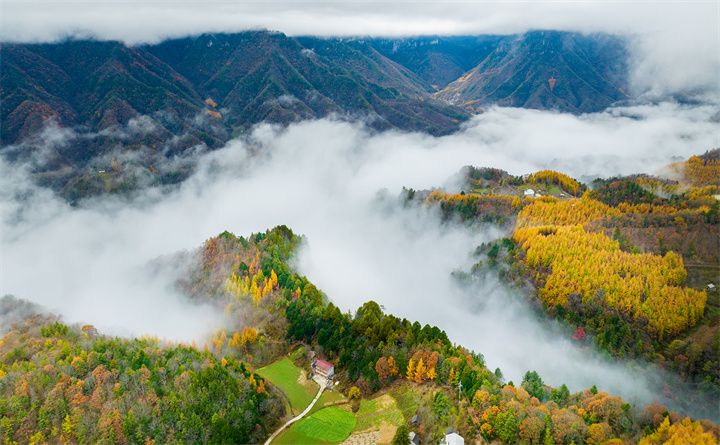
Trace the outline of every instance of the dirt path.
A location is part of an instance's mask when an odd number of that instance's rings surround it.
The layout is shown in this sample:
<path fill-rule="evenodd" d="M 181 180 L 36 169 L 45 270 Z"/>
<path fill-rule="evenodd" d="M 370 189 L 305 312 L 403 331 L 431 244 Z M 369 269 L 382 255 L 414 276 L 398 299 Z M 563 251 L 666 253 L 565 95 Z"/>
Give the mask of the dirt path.
<path fill-rule="evenodd" d="M 298 415 L 289 420 L 279 428 L 265 441 L 264 445 L 269 445 L 285 428 L 299 420 L 305 416 L 313 407 L 319 399 L 325 389 L 326 385 L 320 385 L 318 392 L 315 397 L 305 409 L 305 410 Z"/>

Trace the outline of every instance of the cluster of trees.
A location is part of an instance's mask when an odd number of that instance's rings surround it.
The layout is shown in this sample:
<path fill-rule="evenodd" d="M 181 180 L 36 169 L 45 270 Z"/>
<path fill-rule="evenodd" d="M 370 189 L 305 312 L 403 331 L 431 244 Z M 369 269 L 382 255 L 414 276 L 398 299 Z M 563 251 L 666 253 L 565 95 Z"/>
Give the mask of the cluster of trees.
<path fill-rule="evenodd" d="M 461 173 L 468 181 L 485 181 L 501 185 L 502 184 L 513 184 L 518 185 L 522 182 L 521 178 L 511 176 L 505 171 L 500 169 L 489 167 L 482 167 L 466 166 L 461 169 Z"/>
<path fill-rule="evenodd" d="M 510 383 L 504 386 L 484 387 L 476 391 L 467 412 L 470 422 L 469 426 L 471 433 L 480 435 L 488 441 L 499 440 L 505 443 L 552 444 L 620 444 L 637 441 L 645 434 L 641 442 L 649 444 L 662 443 L 717 443 L 717 426 L 709 422 L 694 422 L 675 413 L 669 413 L 665 407 L 657 404 L 649 405 L 640 413 L 619 398 L 593 388 L 571 394 L 565 385 L 554 389 L 547 387 L 535 372 L 527 372 L 520 387 L 516 387 Z"/>
<path fill-rule="evenodd" d="M 682 286 L 686 276 L 682 257 L 671 251 L 663 256 L 631 253 L 622 251 L 618 242 L 609 238 L 603 233 L 586 232 L 580 225 L 569 226 L 549 226 L 520 228 L 515 231 L 514 238 L 525 250 L 525 260 L 529 267 L 537 271 L 535 276 L 545 283 L 538 293 L 547 305 L 567 308 L 571 295 L 578 295 L 582 303 L 596 299 L 636 320 L 642 318 L 647 320 L 651 329 L 661 339 L 668 335 L 674 335 L 695 324 L 702 317 L 707 297 L 706 293 Z"/>
<path fill-rule="evenodd" d="M 462 221 L 476 221 L 496 223 L 501 225 L 510 222 L 522 207 L 528 204 L 529 200 L 514 196 L 489 194 L 450 194 L 438 190 L 430 193 L 426 198 L 425 202 L 429 204 L 439 204 L 444 220 L 459 216 Z"/>
<path fill-rule="evenodd" d="M 234 273 L 226 280 L 226 290 L 238 299 L 251 296 L 255 305 L 259 305 L 263 298 L 265 297 L 278 287 L 278 279 L 277 275 L 273 269 L 271 269 L 269 278 L 265 276 L 262 270 L 253 270 L 252 266 L 246 270 L 241 269 L 240 273 Z"/>
<path fill-rule="evenodd" d="M 524 207 L 520 212 L 518 216 L 517 227 L 523 227 L 554 225 L 567 225 L 584 224 L 598 219 L 621 215 L 620 211 L 601 202 L 590 198 L 587 192 L 582 198 L 561 200 L 553 197 L 545 196 L 533 200 L 532 204 Z"/>
<path fill-rule="evenodd" d="M 278 297 L 289 296 L 289 292 L 297 291 L 307 283 L 307 279 L 295 273 L 288 264 L 290 257 L 303 239 L 297 236 L 286 226 L 278 226 L 265 232 L 252 234 L 248 238 L 237 236 L 227 231 L 206 241 L 202 248 L 200 266 L 183 285 L 191 295 L 212 295 L 221 300 L 227 299 L 228 295 L 234 296 L 233 301 L 249 295 L 253 296 L 254 301 L 259 294 L 258 304 L 273 290 L 281 291 Z M 253 294 L 253 284 L 259 291 Z"/>
<path fill-rule="evenodd" d="M 189 346 L 165 344 L 150 338 L 128 340 L 98 336 L 88 329 L 83 330 L 37 315 L 27 319 L 5 334 L 0 343 L 0 442 L 10 444 L 73 443 L 105 443 L 112 444 L 135 443 L 243 443 L 258 442 L 268 435 L 284 414 L 283 402 L 267 391 L 262 377 L 249 371 L 243 363 L 231 358 L 219 359 L 209 351 L 202 351 Z"/>
<path fill-rule="evenodd" d="M 234 331 L 229 337 L 226 330 L 222 329 L 216 332 L 212 337 L 210 343 L 211 343 L 213 352 L 219 355 L 232 354 L 232 352 L 248 352 L 248 348 L 258 340 L 258 330 L 254 327 L 246 326 L 240 331 Z"/>
<path fill-rule="evenodd" d="M 706 186 L 693 188 L 687 191 L 682 195 L 685 203 L 691 208 L 695 208 L 707 218 L 708 222 L 716 224 L 719 222 L 718 214 L 720 213 L 720 202 L 717 198 L 720 194 L 720 186 L 716 185 L 710 185 Z"/>
<path fill-rule="evenodd" d="M 631 176 L 604 180 L 598 180 L 594 182 L 595 188 L 589 192 L 589 196 L 610 206 L 617 207 L 622 213 L 651 214 L 661 214 L 668 215 L 684 213 L 705 214 L 711 212 L 718 202 L 714 195 L 720 194 L 720 185 L 686 186 L 681 189 L 679 184 L 645 176 Z"/>
<path fill-rule="evenodd" d="M 609 180 L 598 180 L 594 182 L 595 187 L 591 192 L 592 198 L 596 199 L 608 205 L 615 206 L 621 203 L 640 204 L 654 204 L 661 205 L 666 203 L 667 201 L 654 193 L 650 191 L 646 181 L 641 181 L 637 178 L 629 177 L 631 178 L 613 178 Z"/>
<path fill-rule="evenodd" d="M 713 396 L 716 400 L 720 398 L 720 330 L 717 324 L 707 324 L 699 326 L 687 335 L 673 339 L 666 344 L 658 358 L 663 359 L 665 367 L 676 370 L 682 376 L 694 380 L 699 381 L 704 392 Z M 717 315 L 713 318 L 717 320 Z"/>
<path fill-rule="evenodd" d="M 671 424 L 669 417 L 665 417 L 659 428 L 656 431 L 640 440 L 639 445 L 671 445 L 675 444 L 712 445 L 716 445 L 718 442 L 716 435 L 709 431 L 705 430 L 700 422 L 693 421 L 689 418 L 685 418 L 678 422 Z"/>
<path fill-rule="evenodd" d="M 451 384 L 461 382 L 468 396 L 486 380 L 496 382 L 497 376 L 485 367 L 483 357 L 451 343 L 444 332 L 438 328 L 413 322 L 383 313 L 378 304 L 371 301 L 359 308 L 354 316 L 342 312 L 331 303 L 325 303 L 315 291 L 304 292 L 287 307 L 288 338 L 293 341 L 302 341 L 317 345 L 324 354 L 336 362 L 347 380 L 354 383 L 368 394 L 403 377 L 418 383 L 432 381 L 441 384 Z"/>
<path fill-rule="evenodd" d="M 719 157 L 720 149 L 716 149 L 701 156 L 692 156 L 684 162 L 670 166 L 683 175 L 683 179 L 694 186 L 720 185 L 720 161 Z"/>
<path fill-rule="evenodd" d="M 478 436 L 507 443 L 519 442 L 563 444 L 572 443 L 602 443 L 613 438 L 637 438 L 642 433 L 639 422 L 628 405 L 619 398 L 592 389 L 572 396 L 565 385 L 555 389 L 547 387 L 535 372 L 528 372 L 520 388 L 503 384 L 501 373 L 489 371 L 483 364 L 482 357 L 450 344 L 443 333 L 383 314 L 378 305 L 372 302 L 364 304 L 353 317 L 342 313 L 330 303 L 323 307 L 311 304 L 302 295 L 288 307 L 291 339 L 314 343 L 329 357 L 336 359 L 340 377 L 348 380 L 368 393 L 402 380 L 417 384 L 432 384 L 438 389 L 433 398 L 428 413 L 434 417 L 431 423 L 451 424 L 460 429 L 468 441 Z M 462 390 L 459 401 L 454 395 L 460 383 Z"/>
<path fill-rule="evenodd" d="M 560 172 L 552 170 L 542 170 L 528 176 L 526 183 L 531 184 L 536 183 L 553 184 L 558 186 L 563 190 L 573 196 L 578 196 L 578 194 L 585 190 L 585 186 L 569 176 Z"/>
<path fill-rule="evenodd" d="M 439 359 L 439 355 L 437 351 L 417 350 L 410 359 L 407 366 L 406 375 L 407 379 L 417 383 L 421 383 L 425 381 L 434 381 L 437 375 L 436 367 Z M 453 383 L 455 379 L 454 373 L 455 369 L 451 368 L 448 378 L 448 383 Z"/>

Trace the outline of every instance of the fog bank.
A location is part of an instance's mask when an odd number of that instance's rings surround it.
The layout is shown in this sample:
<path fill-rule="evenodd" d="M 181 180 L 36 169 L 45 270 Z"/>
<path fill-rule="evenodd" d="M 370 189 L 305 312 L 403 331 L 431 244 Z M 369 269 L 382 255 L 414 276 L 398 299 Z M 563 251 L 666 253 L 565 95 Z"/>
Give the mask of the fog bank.
<path fill-rule="evenodd" d="M 587 349 L 582 349 L 537 318 L 511 291 L 490 277 L 468 292 L 457 288 L 449 272 L 470 266 L 476 245 L 503 235 L 496 227 L 474 230 L 442 223 L 432 210 L 400 208 L 396 200 L 402 186 L 423 189 L 441 185 L 463 165 L 493 166 L 519 175 L 544 168 L 559 168 L 574 176 L 650 173 L 678 157 L 683 158 L 720 144 L 714 108 L 668 105 L 619 109 L 585 117 L 519 109 L 495 108 L 473 119 L 460 133 L 438 138 L 422 134 L 391 132 L 373 134 L 360 125 L 324 120 L 299 123 L 285 129 L 260 124 L 247 139 L 230 141 L 224 149 L 199 155 L 197 172 L 172 193 L 148 190 L 129 201 L 111 197 L 100 197 L 73 208 L 32 184 L 24 168 L 0 161 L 0 294 L 11 293 L 41 304 L 74 321 L 90 322 L 107 332 L 125 335 L 151 334 L 181 340 L 196 339 L 221 323 L 221 316 L 207 307 L 188 305 L 172 286 L 176 278 L 172 268 L 150 269 L 147 264 L 162 255 L 199 246 L 206 239 L 225 230 L 244 235 L 284 223 L 309 240 L 296 260 L 298 268 L 344 310 L 352 310 L 372 298 L 397 315 L 446 329 L 451 339 L 484 354 L 489 368 L 500 367 L 508 379 L 518 381 L 527 369 L 536 369 L 549 384 L 567 383 L 574 390 L 595 384 L 637 402 L 651 402 L 661 391 L 646 379 L 650 373 L 628 370 L 623 363 L 609 364 Z"/>

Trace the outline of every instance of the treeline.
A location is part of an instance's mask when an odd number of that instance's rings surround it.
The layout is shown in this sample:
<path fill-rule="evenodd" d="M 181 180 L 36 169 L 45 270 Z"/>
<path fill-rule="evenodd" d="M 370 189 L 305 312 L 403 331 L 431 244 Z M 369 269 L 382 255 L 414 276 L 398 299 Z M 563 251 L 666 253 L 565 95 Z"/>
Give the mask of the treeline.
<path fill-rule="evenodd" d="M 25 319 L 4 335 L 0 346 L 0 442 L 8 444 L 78 443 L 124 444 L 129 443 L 243 443 L 260 442 L 278 423 L 284 412 L 283 402 L 267 391 L 262 377 L 249 371 L 243 363 L 231 358 L 218 358 L 211 353 L 188 346 L 163 344 L 156 339 L 146 338 L 129 340 L 99 336 L 91 326 L 81 329 L 38 315 Z M 6 296 L 3 305 L 14 304 Z"/>

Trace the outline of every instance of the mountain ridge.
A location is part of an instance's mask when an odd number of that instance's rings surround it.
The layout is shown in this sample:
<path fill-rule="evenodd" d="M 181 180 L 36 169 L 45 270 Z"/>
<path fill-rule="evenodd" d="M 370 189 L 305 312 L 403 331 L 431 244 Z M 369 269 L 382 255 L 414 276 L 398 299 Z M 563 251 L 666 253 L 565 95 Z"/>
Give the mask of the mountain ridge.
<path fill-rule="evenodd" d="M 534 31 L 517 38 L 505 40 L 479 64 L 437 93 L 436 97 L 471 110 L 494 103 L 499 105 L 541 109 L 549 109 L 579 113 L 600 111 L 618 102 L 629 98 L 627 92 L 627 54 L 622 41 L 611 36 L 599 35 L 588 37 L 576 34 L 541 31 Z M 603 46 L 605 51 L 598 50 L 596 46 Z"/>
<path fill-rule="evenodd" d="M 54 43 L 31 44 L 1 43 L 0 103 L 0 149 L 5 158 L 31 160 L 35 173 L 42 174 L 44 184 L 75 197 L 78 177 L 83 190 L 116 189 L 95 177 L 118 158 L 132 157 L 134 171 L 143 170 L 155 181 L 179 180 L 184 174 L 157 175 L 168 158 L 186 155 L 200 149 L 215 149 L 261 122 L 284 125 L 304 120 L 331 117 L 363 122 L 374 131 L 393 129 L 443 135 L 457 131 L 463 122 L 492 104 L 582 113 L 602 110 L 625 97 L 619 89 L 626 76 L 626 65 L 611 58 L 622 54 L 622 41 L 608 36 L 586 36 L 563 32 L 536 32 L 507 36 L 429 37 L 403 39 L 292 37 L 279 32 L 248 31 L 234 34 L 204 34 L 133 46 L 115 41 L 71 40 Z M 560 78 L 553 94 L 547 94 L 547 75 L 554 62 Z M 58 129 L 68 129 L 72 137 L 47 140 Z M 543 39 L 555 42 L 548 54 L 543 53 Z"/>

